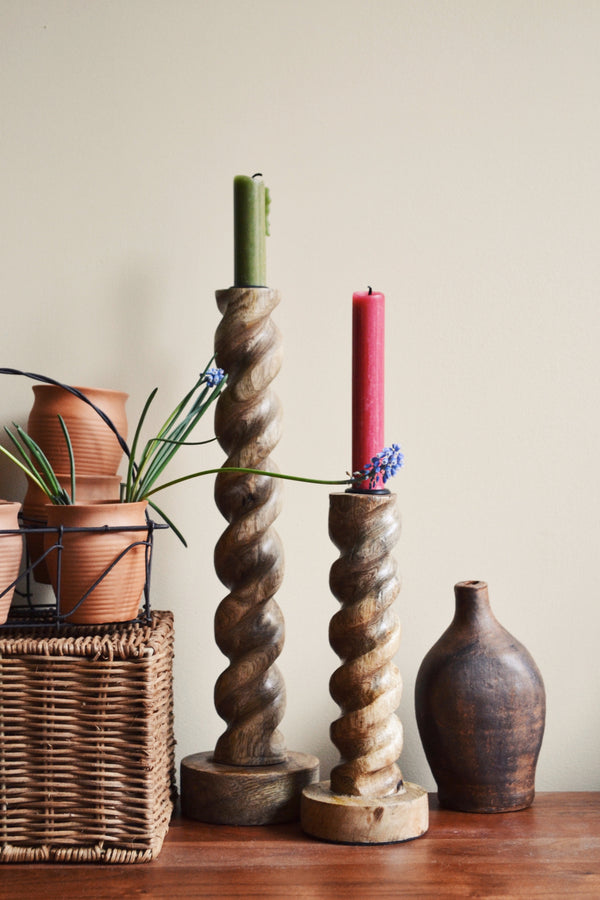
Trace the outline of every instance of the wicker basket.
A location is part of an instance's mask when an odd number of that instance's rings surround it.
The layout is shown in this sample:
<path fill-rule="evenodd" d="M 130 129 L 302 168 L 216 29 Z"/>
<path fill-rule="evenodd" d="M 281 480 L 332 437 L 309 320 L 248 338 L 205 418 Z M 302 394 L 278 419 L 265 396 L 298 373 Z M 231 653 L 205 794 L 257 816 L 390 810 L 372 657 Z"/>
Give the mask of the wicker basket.
<path fill-rule="evenodd" d="M 56 632 L 23 629 L 0 636 L 0 862 L 31 861 L 117 863 L 149 861 L 158 855 L 169 826 L 175 795 L 172 670 L 173 654 L 173 617 L 171 612 L 155 612 L 150 625 L 68 627 Z"/>

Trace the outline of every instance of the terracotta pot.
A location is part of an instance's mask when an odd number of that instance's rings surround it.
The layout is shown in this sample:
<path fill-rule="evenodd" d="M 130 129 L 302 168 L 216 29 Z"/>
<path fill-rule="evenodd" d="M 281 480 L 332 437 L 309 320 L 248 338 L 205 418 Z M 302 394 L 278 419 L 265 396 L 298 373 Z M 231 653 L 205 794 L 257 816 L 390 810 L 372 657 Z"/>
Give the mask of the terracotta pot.
<path fill-rule="evenodd" d="M 104 500 L 119 500 L 120 475 L 76 475 L 76 500 L 83 502 L 98 502 Z M 28 488 L 23 502 L 22 515 L 22 523 L 25 528 L 44 528 L 47 524 L 47 512 L 48 498 L 34 482 L 28 479 Z M 43 533 L 30 532 L 25 535 L 30 563 L 40 559 L 44 550 L 44 538 Z M 31 570 L 36 581 L 40 583 L 49 584 L 50 580 L 45 560 L 43 560 Z M 70 492 L 71 484 L 70 476 L 56 473 L 59 483 Z"/>
<path fill-rule="evenodd" d="M 5 590 L 18 578 L 22 554 L 22 536 L 19 532 L 15 534 L 0 534 L 0 626 L 6 622 L 14 591 L 14 585 L 9 590 Z M 18 515 L 20 508 L 20 503 L 3 500 L 0 500 L 0 531 L 19 531 Z"/>
<path fill-rule="evenodd" d="M 452 623 L 424 658 L 416 678 L 415 701 L 418 727 L 427 758 L 437 784 L 440 804 L 448 808 L 471 812 L 501 812 L 526 808 L 534 801 L 535 771 L 545 726 L 545 692 L 541 674 L 527 649 L 503 628 L 491 611 L 486 583 L 478 581 L 458 583 L 455 587 L 456 609 Z"/>
<path fill-rule="evenodd" d="M 97 624 L 129 621 L 137 616 L 146 576 L 146 547 L 139 542 L 147 540 L 145 511 L 148 504 L 144 502 L 120 503 L 76 504 L 71 506 L 47 506 L 48 526 L 52 528 L 78 529 L 107 527 L 121 529 L 135 527 L 143 529 L 134 531 L 120 530 L 99 531 L 65 530 L 62 535 L 62 551 L 56 547 L 59 532 L 45 532 L 44 545 L 46 550 L 54 547 L 46 558 L 51 582 L 57 596 L 60 615 L 67 614 L 67 621 L 76 624 Z M 58 564 L 60 554 L 60 596 L 58 596 Z M 107 571 L 114 562 L 114 567 Z"/>
<path fill-rule="evenodd" d="M 34 402 L 28 419 L 27 432 L 40 446 L 48 458 L 55 472 L 70 472 L 69 459 L 64 437 L 58 418 L 58 413 L 62 416 L 68 428 L 74 452 L 76 473 L 80 474 L 113 475 L 117 473 L 123 454 L 122 449 L 113 431 L 91 406 L 65 389 L 54 385 L 42 384 L 33 386 Z M 123 438 L 127 438 L 127 424 L 125 405 L 128 394 L 119 391 L 82 387 L 80 391 L 109 417 Z"/>

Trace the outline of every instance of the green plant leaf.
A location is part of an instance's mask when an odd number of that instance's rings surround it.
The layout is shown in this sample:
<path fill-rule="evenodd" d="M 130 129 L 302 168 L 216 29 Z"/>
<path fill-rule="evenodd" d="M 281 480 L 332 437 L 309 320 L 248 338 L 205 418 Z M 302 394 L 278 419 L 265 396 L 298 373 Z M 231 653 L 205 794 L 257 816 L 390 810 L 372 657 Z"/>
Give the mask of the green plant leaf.
<path fill-rule="evenodd" d="M 128 463 L 128 467 L 125 488 L 125 501 L 130 503 L 133 499 L 133 495 L 135 483 L 136 468 L 135 457 L 142 427 L 151 404 L 158 390 L 157 386 L 151 392 L 147 399 L 137 424 Z M 139 471 L 139 466 L 136 470 Z"/>
<path fill-rule="evenodd" d="M 49 497 L 51 497 L 50 491 L 44 481 L 39 476 L 35 469 L 23 462 L 6 448 L 0 444 L 0 451 L 19 468 Z M 12 437 L 6 428 L 7 433 Z"/>
<path fill-rule="evenodd" d="M 152 501 L 148 501 L 149 505 L 157 512 L 186 548 L 188 546 L 186 541 L 182 534 L 169 517 Z"/>
<path fill-rule="evenodd" d="M 334 480 L 309 478 L 309 477 L 296 476 L 244 467 L 226 467 L 213 468 L 192 473 L 172 480 L 156 487 L 151 490 L 146 496 L 150 496 L 169 487 L 203 476 L 213 474 L 229 473 L 250 474 L 297 482 L 324 485 L 345 485 L 354 483 L 352 478 Z"/>
<path fill-rule="evenodd" d="M 156 438 L 149 440 L 145 445 L 135 472 L 135 478 L 129 480 L 130 487 L 129 492 L 131 499 L 144 499 L 145 486 L 148 482 L 148 470 L 151 466 L 154 471 L 157 465 L 155 457 L 159 447 L 158 442 L 185 407 L 202 380 L 203 374 L 199 380 L 172 412 L 161 428 Z M 148 401 L 140 418 L 136 432 L 136 447 L 142 423 L 146 416 L 149 405 Z M 150 401 L 154 398 L 157 388 L 151 394 Z M 132 460 L 136 454 L 132 449 Z M 162 466 L 166 465 L 166 461 Z"/>
<path fill-rule="evenodd" d="M 213 361 L 213 357 L 192 388 L 169 415 L 156 435 L 146 443 L 138 464 L 134 478 L 130 480 L 128 495 L 131 500 L 140 500 L 146 498 L 160 476 L 181 446 L 185 445 L 188 437 L 211 404 L 215 401 L 225 385 L 226 378 L 213 388 L 204 381 L 206 373 Z"/>
<path fill-rule="evenodd" d="M 39 467 L 50 489 L 50 496 L 54 498 L 60 495 L 63 489 L 57 479 L 50 463 L 43 451 L 39 446 L 27 433 L 23 428 L 15 423 L 13 423 L 21 440 Z M 36 468 L 32 463 L 32 468 Z"/>
<path fill-rule="evenodd" d="M 70 476 L 71 488 L 70 501 L 73 505 L 76 500 L 76 482 L 75 463 L 72 445 L 67 426 L 62 416 L 58 414 L 59 421 L 65 438 L 69 458 L 70 468 Z"/>

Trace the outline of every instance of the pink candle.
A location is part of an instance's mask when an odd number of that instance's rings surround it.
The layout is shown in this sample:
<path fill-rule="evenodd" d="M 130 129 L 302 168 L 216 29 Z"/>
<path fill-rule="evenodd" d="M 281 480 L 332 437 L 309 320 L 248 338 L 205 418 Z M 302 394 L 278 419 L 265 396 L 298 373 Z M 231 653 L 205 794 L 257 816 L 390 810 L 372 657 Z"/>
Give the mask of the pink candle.
<path fill-rule="evenodd" d="M 383 294 L 374 292 L 369 287 L 368 291 L 353 293 L 352 411 L 352 472 L 360 470 L 384 447 L 384 348 L 385 298 Z M 384 486 L 379 479 L 372 489 L 380 489 Z M 365 490 L 370 487 L 368 481 L 359 486 Z"/>

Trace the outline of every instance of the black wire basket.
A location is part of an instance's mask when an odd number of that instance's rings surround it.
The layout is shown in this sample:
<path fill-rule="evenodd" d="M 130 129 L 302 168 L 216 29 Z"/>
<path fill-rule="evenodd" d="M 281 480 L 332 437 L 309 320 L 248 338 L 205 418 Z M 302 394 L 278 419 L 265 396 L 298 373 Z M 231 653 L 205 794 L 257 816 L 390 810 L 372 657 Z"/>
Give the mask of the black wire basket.
<path fill-rule="evenodd" d="M 147 516 L 144 526 L 56 527 L 33 524 L 30 518 L 16 530 L 0 530 L 0 553 L 2 535 L 20 535 L 23 539 L 23 563 L 16 579 L 0 591 L 0 599 L 14 589 L 13 596 L 6 623 L 0 626 L 0 630 L 28 627 L 46 628 L 74 627 L 70 620 L 74 613 L 82 607 L 93 592 L 126 555 L 136 548 L 144 547 L 145 578 L 137 617 L 125 621 L 149 625 L 152 620 L 150 596 L 151 568 L 155 530 L 169 528 L 165 523 L 156 523 Z M 63 568 L 61 564 L 65 537 L 73 533 L 112 533 L 131 533 L 131 542 L 122 549 L 93 581 L 74 605 L 70 602 L 68 612 L 61 601 L 63 578 Z M 50 554 L 57 554 L 56 567 L 56 576 L 51 586 L 48 579 L 38 582 L 35 577 L 35 572 L 45 569 L 46 561 Z M 53 540 L 44 539 L 45 549 L 32 559 L 30 555 L 28 536 L 40 537 L 54 534 Z M 112 624 L 123 624 L 117 620 Z"/>

